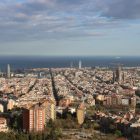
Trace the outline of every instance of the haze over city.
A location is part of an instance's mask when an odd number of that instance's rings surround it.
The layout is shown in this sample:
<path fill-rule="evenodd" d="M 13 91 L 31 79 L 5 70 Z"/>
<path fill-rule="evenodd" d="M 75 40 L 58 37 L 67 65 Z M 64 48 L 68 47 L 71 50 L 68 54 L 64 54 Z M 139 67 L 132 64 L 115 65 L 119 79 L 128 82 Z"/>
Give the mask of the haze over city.
<path fill-rule="evenodd" d="M 82 55 L 112 55 L 116 56 L 121 55 L 139 55 L 140 47 L 139 48 L 140 42 L 139 43 L 140 33 L 140 0 L 27 0 L 1 0 L 0 3 L 0 55 L 49 55 L 53 56 L 58 55 L 73 55 L 77 56 Z"/>

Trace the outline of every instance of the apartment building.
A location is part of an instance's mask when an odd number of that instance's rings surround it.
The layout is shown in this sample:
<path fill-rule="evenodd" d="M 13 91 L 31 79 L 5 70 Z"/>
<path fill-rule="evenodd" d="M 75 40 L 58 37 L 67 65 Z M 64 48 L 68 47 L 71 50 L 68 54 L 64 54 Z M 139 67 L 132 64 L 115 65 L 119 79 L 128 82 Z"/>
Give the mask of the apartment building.
<path fill-rule="evenodd" d="M 22 112 L 23 118 L 23 129 L 28 130 L 29 130 L 29 132 L 35 131 L 34 132 L 40 131 L 40 132 L 44 131 L 44 108 L 39 106 L 39 103 L 36 104 L 28 109 L 23 109 L 23 114 Z"/>
<path fill-rule="evenodd" d="M 22 112 L 23 122 L 23 129 L 28 130 L 29 130 L 29 109 L 24 108 Z"/>
<path fill-rule="evenodd" d="M 83 101 L 82 103 L 80 103 L 77 109 L 77 116 L 78 122 L 79 124 L 83 124 L 85 117 L 85 105 Z"/>
<path fill-rule="evenodd" d="M 107 99 L 107 105 L 111 105 L 112 104 L 112 100 L 110 96 L 109 96 L 105 99 Z"/>
<path fill-rule="evenodd" d="M 5 118 L 0 118 L 0 132 L 3 132 L 1 131 L 6 132 L 8 131 L 7 122 Z"/>
<path fill-rule="evenodd" d="M 53 100 L 45 100 L 47 101 L 43 100 L 41 101 L 40 102 L 41 105 L 39 106 L 44 107 L 44 119 L 45 125 L 47 125 L 47 121 L 48 123 L 50 118 L 54 121 L 56 118 L 56 102 Z"/>
<path fill-rule="evenodd" d="M 119 105 L 123 102 L 121 102 L 121 97 L 117 96 L 114 94 L 113 93 L 112 100 L 112 105 Z"/>
<path fill-rule="evenodd" d="M 103 101 L 103 105 L 129 105 L 129 104 L 133 106 L 134 108 L 136 105 L 136 98 L 132 97 L 126 97 L 119 95 L 114 94 L 111 96 L 106 96 L 105 100 Z"/>
<path fill-rule="evenodd" d="M 134 98 L 131 98 L 131 105 L 135 107 L 136 105 L 136 98 L 132 97 Z"/>
<path fill-rule="evenodd" d="M 129 105 L 129 98 L 122 98 L 122 105 Z"/>
<path fill-rule="evenodd" d="M 4 109 L 5 110 L 2 110 L 6 112 L 9 108 L 11 110 L 14 106 L 14 100 L 10 99 L 11 100 L 3 98 L 0 100 L 0 104 L 3 105 Z"/>
<path fill-rule="evenodd" d="M 14 102 L 11 98 L 8 102 L 7 106 L 7 110 L 10 109 L 11 110 L 12 109 L 14 105 Z"/>
<path fill-rule="evenodd" d="M 4 107 L 1 103 L 0 105 L 0 112 L 3 113 L 4 111 Z"/>
<path fill-rule="evenodd" d="M 135 95 L 135 90 L 131 89 L 123 89 L 122 92 L 123 90 L 123 95 Z"/>
<path fill-rule="evenodd" d="M 46 126 L 49 121 L 50 117 L 51 118 L 54 120 L 56 119 L 56 102 L 51 100 L 39 100 L 41 101 L 35 104 L 30 107 L 30 105 L 28 108 L 24 108 L 22 113 L 23 117 L 23 129 L 29 130 L 30 132 L 33 131 L 37 132 L 37 131 L 41 132 L 44 131 L 44 126 Z"/>
<path fill-rule="evenodd" d="M 40 107 L 38 102 L 37 104 L 36 104 L 32 107 L 29 109 L 29 131 L 36 131 L 34 132 L 40 131 L 40 132 L 44 131 L 44 122 L 45 124 L 44 119 L 44 107 Z"/>

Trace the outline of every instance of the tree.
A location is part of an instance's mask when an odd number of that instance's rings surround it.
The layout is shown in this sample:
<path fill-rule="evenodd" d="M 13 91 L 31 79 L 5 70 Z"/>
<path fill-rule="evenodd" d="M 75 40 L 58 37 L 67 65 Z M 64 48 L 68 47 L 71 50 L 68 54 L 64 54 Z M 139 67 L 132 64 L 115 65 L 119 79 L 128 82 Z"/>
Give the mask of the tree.
<path fill-rule="evenodd" d="M 110 131 L 114 131 L 115 130 L 115 126 L 111 124 L 109 126 Z"/>
<path fill-rule="evenodd" d="M 116 140 L 117 137 L 114 135 L 109 133 L 108 135 L 107 133 L 106 140 Z"/>
<path fill-rule="evenodd" d="M 25 134 L 26 133 L 26 129 L 23 129 L 23 133 Z"/>
<path fill-rule="evenodd" d="M 56 114 L 57 119 L 61 119 L 62 117 L 62 116 L 58 111 Z"/>
<path fill-rule="evenodd" d="M 55 131 L 51 131 L 50 133 L 51 134 L 46 137 L 49 139 L 53 139 L 58 140 L 59 138 Z"/>
<path fill-rule="evenodd" d="M 29 140 L 29 136 L 25 134 L 26 135 L 23 135 L 24 140 Z"/>
<path fill-rule="evenodd" d="M 13 126 L 14 128 L 18 126 L 17 119 L 16 117 L 13 123 Z"/>
<path fill-rule="evenodd" d="M 90 131 L 93 132 L 94 130 L 94 126 L 92 124 L 90 127 Z"/>
<path fill-rule="evenodd" d="M 43 138 L 41 139 L 45 140 L 46 139 L 48 134 L 45 132 L 44 131 L 42 135 L 44 136 L 42 136 Z"/>
<path fill-rule="evenodd" d="M 72 103 L 68 106 L 73 107 L 78 107 L 78 104 L 76 103 Z"/>
<path fill-rule="evenodd" d="M 23 136 L 17 133 L 16 136 L 16 140 L 24 140 Z"/>
<path fill-rule="evenodd" d="M 29 134 L 30 140 L 36 140 L 36 134 L 32 133 Z"/>
<path fill-rule="evenodd" d="M 120 137 L 122 135 L 121 132 L 122 131 L 116 130 L 115 133 L 116 134 Z"/>
<path fill-rule="evenodd" d="M 86 130 L 88 128 L 88 124 L 84 124 L 83 126 Z"/>
<path fill-rule="evenodd" d="M 37 136 L 37 140 L 42 140 L 42 133 L 38 133 Z"/>
<path fill-rule="evenodd" d="M 116 134 L 113 135 L 117 138 L 120 137 Z"/>
<path fill-rule="evenodd" d="M 9 135 L 9 140 L 16 140 L 15 134 L 12 132 L 10 132 Z"/>
<path fill-rule="evenodd" d="M 71 116 L 68 112 L 66 115 L 66 118 L 71 120 L 72 117 Z"/>
<path fill-rule="evenodd" d="M 0 140 L 7 140 L 8 138 L 8 134 L 4 132 L 0 132 Z"/>
<path fill-rule="evenodd" d="M 12 111 L 12 110 L 8 109 L 8 111 L 11 115 Z"/>
<path fill-rule="evenodd" d="M 60 128 L 56 128 L 56 133 L 57 135 L 61 135 L 62 131 L 62 129 Z"/>
<path fill-rule="evenodd" d="M 48 127 L 53 127 L 53 122 L 52 118 L 50 118 L 48 124 L 47 123 Z"/>
<path fill-rule="evenodd" d="M 97 129 L 101 126 L 97 123 L 94 123 L 94 128 Z"/>
<path fill-rule="evenodd" d="M 99 139 L 98 135 L 94 135 L 93 138 L 93 140 L 99 140 Z"/>

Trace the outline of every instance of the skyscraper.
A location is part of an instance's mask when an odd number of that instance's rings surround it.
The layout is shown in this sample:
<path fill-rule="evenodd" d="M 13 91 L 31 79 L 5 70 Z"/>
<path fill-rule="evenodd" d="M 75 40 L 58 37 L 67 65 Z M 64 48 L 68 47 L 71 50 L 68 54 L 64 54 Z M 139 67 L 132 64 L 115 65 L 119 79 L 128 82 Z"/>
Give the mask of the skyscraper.
<path fill-rule="evenodd" d="M 71 61 L 70 66 L 70 68 L 73 68 L 73 61 Z"/>
<path fill-rule="evenodd" d="M 119 67 L 118 69 L 119 77 L 118 81 L 121 82 L 122 78 L 121 73 L 121 68 Z"/>
<path fill-rule="evenodd" d="M 125 83 L 126 82 L 125 77 L 125 73 L 123 71 L 123 83 Z"/>
<path fill-rule="evenodd" d="M 116 80 L 117 82 L 121 82 L 121 68 L 119 66 L 116 71 Z"/>
<path fill-rule="evenodd" d="M 9 78 L 10 78 L 10 66 L 11 65 L 7 64 L 6 73 L 6 77 Z"/>
<path fill-rule="evenodd" d="M 79 69 L 81 69 L 82 65 L 81 60 L 79 62 Z"/>
<path fill-rule="evenodd" d="M 115 77 L 115 70 L 113 73 L 113 82 L 115 82 L 116 75 Z"/>

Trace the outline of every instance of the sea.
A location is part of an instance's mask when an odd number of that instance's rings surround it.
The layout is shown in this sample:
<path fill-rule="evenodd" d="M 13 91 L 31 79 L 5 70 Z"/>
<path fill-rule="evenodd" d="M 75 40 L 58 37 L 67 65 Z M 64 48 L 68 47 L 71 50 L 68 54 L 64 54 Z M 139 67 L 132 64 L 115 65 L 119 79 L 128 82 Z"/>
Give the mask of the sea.
<path fill-rule="evenodd" d="M 74 68 L 78 68 L 79 62 L 80 59 L 82 63 L 82 68 L 87 67 L 94 67 L 98 66 L 99 68 L 110 67 L 108 68 L 115 67 L 117 66 L 110 64 L 111 63 L 119 63 L 123 64 L 123 67 L 140 67 L 140 56 L 11 56 L 1 55 L 0 58 L 0 69 L 6 69 L 7 64 L 9 64 L 11 69 L 15 69 L 32 68 L 69 68 L 70 66 L 70 61 L 73 61 L 73 66 Z"/>

